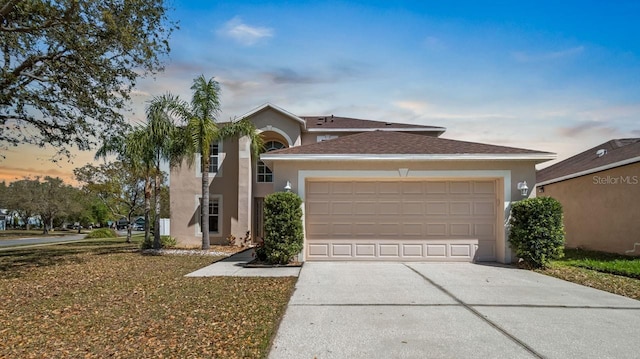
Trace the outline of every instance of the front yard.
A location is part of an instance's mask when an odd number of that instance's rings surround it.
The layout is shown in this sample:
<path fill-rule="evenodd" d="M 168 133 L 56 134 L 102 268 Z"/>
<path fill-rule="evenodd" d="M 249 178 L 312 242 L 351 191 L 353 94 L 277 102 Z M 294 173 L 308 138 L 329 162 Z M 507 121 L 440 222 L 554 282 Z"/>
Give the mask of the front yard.
<path fill-rule="evenodd" d="M 633 257 L 589 251 L 570 249 L 565 249 L 565 257 L 552 262 L 552 265 L 538 272 L 583 285 L 640 300 L 640 257 Z"/>
<path fill-rule="evenodd" d="M 203 357 L 234 358 L 244 357 L 255 358 L 265 357 L 270 341 L 294 287 L 295 278 L 236 278 L 232 277 L 186 278 L 186 274 L 220 259 L 208 256 L 144 256 L 137 252 L 138 244 L 126 244 L 122 238 L 0 252 L 0 357 L 15 358 L 73 357 L 94 358 L 112 357 L 116 358 Z"/>

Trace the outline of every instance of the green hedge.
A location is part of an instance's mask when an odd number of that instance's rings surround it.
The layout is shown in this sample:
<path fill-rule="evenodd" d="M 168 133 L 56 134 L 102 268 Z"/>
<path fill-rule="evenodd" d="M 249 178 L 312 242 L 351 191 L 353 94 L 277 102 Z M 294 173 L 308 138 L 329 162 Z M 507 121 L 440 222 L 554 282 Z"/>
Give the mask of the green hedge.
<path fill-rule="evenodd" d="M 509 241 L 518 256 L 530 267 L 538 268 L 547 266 L 551 260 L 561 258 L 563 254 L 565 234 L 564 230 L 562 205 L 556 200 L 550 197 L 537 197 L 523 200 L 512 204 L 511 212 Z"/>
<path fill-rule="evenodd" d="M 113 229 L 109 228 L 100 228 L 92 231 L 84 237 L 87 239 L 106 238 L 116 238 L 118 237 L 118 233 Z"/>
<path fill-rule="evenodd" d="M 264 225 L 265 233 L 264 244 L 257 251 L 258 258 L 263 259 L 272 264 L 287 264 L 303 249 L 303 237 L 301 199 L 297 194 L 290 192 L 276 192 L 265 197 L 264 204 L 264 212 L 265 220 Z"/>
<path fill-rule="evenodd" d="M 172 248 L 176 246 L 177 242 L 176 238 L 166 235 L 162 235 L 160 236 L 161 244 L 161 248 Z M 142 241 L 141 245 L 141 249 L 152 249 L 153 247 L 153 241 L 154 239 L 152 235 L 149 242 Z"/>

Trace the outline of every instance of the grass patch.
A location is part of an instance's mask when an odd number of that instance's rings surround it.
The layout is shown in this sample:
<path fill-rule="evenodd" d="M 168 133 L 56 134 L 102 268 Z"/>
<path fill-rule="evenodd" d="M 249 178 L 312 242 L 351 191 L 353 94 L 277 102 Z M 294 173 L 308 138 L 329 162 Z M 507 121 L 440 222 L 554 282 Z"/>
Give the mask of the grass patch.
<path fill-rule="evenodd" d="M 97 240 L 28 249 L 18 249 L 0 253 L 0 331 L 0 357 L 40 358 L 45 357 L 84 357 L 88 358 L 119 357 L 151 358 L 176 357 L 260 358 L 266 356 L 269 344 L 295 284 L 295 278 L 249 278 L 229 277 L 187 278 L 183 276 L 220 258 L 205 256 L 146 256 L 139 254 L 139 243 L 126 244 L 123 239 L 101 239 Z"/>
<path fill-rule="evenodd" d="M 549 267 L 538 272 L 583 285 L 640 300 L 640 258 L 600 252 L 571 249 L 565 249 L 565 258 L 553 261 Z"/>
<path fill-rule="evenodd" d="M 594 270 L 605 273 L 609 273 L 633 278 L 640 279 L 640 257 L 632 257 L 615 254 L 574 249 L 567 249 L 565 252 L 565 257 L 560 261 L 565 264 L 570 266 Z"/>

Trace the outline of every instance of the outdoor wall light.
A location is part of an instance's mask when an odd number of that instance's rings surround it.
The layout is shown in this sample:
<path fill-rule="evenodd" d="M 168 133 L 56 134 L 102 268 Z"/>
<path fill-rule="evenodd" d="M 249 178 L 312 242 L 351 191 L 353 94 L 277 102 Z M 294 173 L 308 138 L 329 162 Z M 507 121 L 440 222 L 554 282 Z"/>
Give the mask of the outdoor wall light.
<path fill-rule="evenodd" d="M 290 192 L 292 188 L 291 185 L 290 181 L 287 181 L 286 185 L 285 185 L 284 189 L 286 192 Z"/>
<path fill-rule="evenodd" d="M 527 196 L 528 192 L 528 187 L 526 181 L 522 181 L 524 182 L 518 182 L 517 187 L 517 188 L 521 193 L 522 196 Z"/>

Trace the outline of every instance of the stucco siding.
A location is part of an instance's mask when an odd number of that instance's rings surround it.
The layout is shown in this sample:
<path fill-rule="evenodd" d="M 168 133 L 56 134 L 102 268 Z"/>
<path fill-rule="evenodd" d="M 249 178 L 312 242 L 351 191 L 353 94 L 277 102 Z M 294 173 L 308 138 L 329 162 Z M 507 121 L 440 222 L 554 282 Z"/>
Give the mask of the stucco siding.
<path fill-rule="evenodd" d="M 171 170 L 170 179 L 171 236 L 176 238 L 180 246 L 200 246 L 202 242 L 201 234 L 198 230 L 199 216 L 198 200 L 201 196 L 201 178 L 198 172 L 198 166 L 194 164 L 190 168 L 185 162 L 181 166 Z M 210 243 L 215 244 L 223 244 L 231 233 L 232 227 L 232 222 L 238 218 L 238 140 L 226 140 L 222 146 L 220 168 L 218 173 L 210 175 L 210 196 L 220 196 L 222 204 L 221 209 L 220 233 L 216 234 L 210 233 Z"/>
<path fill-rule="evenodd" d="M 301 123 L 293 119 L 271 109 L 266 109 L 250 117 L 251 120 L 259 131 L 274 131 L 280 134 L 287 140 L 287 144 L 289 147 L 293 146 L 297 146 L 301 144 L 301 133 L 300 129 Z"/>
<path fill-rule="evenodd" d="M 537 196 L 548 196 L 557 199 L 563 205 L 566 236 L 566 246 L 570 248 L 581 248 L 615 253 L 640 255 L 640 162 L 543 186 L 543 193 L 538 187 Z M 635 251 L 631 253 L 625 253 L 634 249 L 635 244 Z"/>

